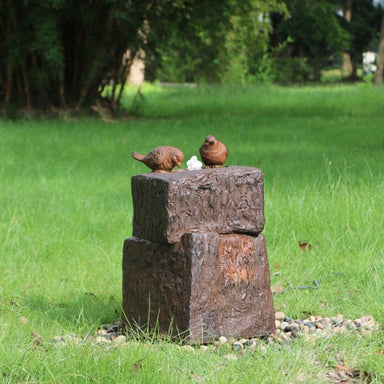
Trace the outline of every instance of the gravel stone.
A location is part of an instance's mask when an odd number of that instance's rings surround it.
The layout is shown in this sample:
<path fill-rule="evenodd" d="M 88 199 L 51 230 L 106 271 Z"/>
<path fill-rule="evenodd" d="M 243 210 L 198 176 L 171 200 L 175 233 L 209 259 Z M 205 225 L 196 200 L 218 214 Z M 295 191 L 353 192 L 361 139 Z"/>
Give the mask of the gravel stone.
<path fill-rule="evenodd" d="M 291 332 L 287 332 L 285 333 L 281 333 L 281 339 L 284 341 L 290 341 L 291 339 L 291 337 L 293 333 Z"/>
<path fill-rule="evenodd" d="M 374 319 L 370 316 L 364 316 L 360 319 L 361 323 L 362 324 L 360 325 L 366 329 L 371 329 L 375 328 L 376 324 Z"/>
<path fill-rule="evenodd" d="M 310 321 L 304 321 L 304 326 L 305 326 L 311 329 L 311 328 L 314 329 L 315 327 L 315 323 Z"/>
<path fill-rule="evenodd" d="M 284 328 L 284 332 L 291 332 L 296 333 L 298 332 L 300 328 L 297 324 L 293 323 L 288 325 Z"/>
<path fill-rule="evenodd" d="M 342 327 L 338 326 L 337 326 L 333 328 L 332 327 L 331 331 L 333 334 L 337 334 L 345 332 L 344 331 L 344 329 Z"/>
<path fill-rule="evenodd" d="M 251 350 L 253 350 L 257 348 L 258 344 L 258 340 L 256 339 L 252 339 L 248 345 L 248 348 Z"/>
<path fill-rule="evenodd" d="M 232 344 L 232 348 L 235 350 L 240 350 L 244 348 L 243 344 L 241 342 L 237 341 Z"/>
<path fill-rule="evenodd" d="M 340 327 L 342 324 L 340 321 L 335 318 L 332 318 L 332 320 L 333 326 L 338 327 Z"/>
<path fill-rule="evenodd" d="M 373 331 L 364 328 L 362 329 L 361 330 L 361 335 L 366 336 L 371 336 L 372 332 Z"/>
<path fill-rule="evenodd" d="M 188 345 L 184 345 L 183 347 L 182 345 L 182 349 L 188 352 L 195 352 L 195 350 L 193 346 Z"/>
<path fill-rule="evenodd" d="M 275 320 L 283 321 L 285 317 L 285 314 L 282 312 L 276 312 L 275 315 Z"/>
<path fill-rule="evenodd" d="M 122 344 L 127 342 L 127 339 L 125 335 L 120 335 L 118 336 L 114 339 L 113 340 L 114 343 L 118 344 Z"/>
<path fill-rule="evenodd" d="M 276 312 L 275 317 L 276 331 L 268 337 L 260 338 L 255 337 L 250 339 L 242 338 L 238 340 L 222 336 L 209 345 L 202 345 L 198 346 L 186 345 L 182 347 L 184 350 L 192 352 L 199 348 L 203 351 L 212 350 L 227 345 L 237 354 L 229 354 L 224 357 L 232 361 L 237 359 L 236 355 L 246 354 L 248 350 L 257 350 L 263 353 L 267 352 L 267 346 L 278 343 L 282 344 L 291 342 L 296 338 L 302 338 L 305 342 L 312 343 L 321 338 L 330 338 L 337 334 L 353 335 L 363 337 L 370 337 L 373 332 L 379 331 L 381 327 L 372 316 L 368 315 L 362 317 L 354 320 L 346 319 L 340 314 L 331 318 L 318 316 L 311 316 L 306 319 L 299 319 L 293 320 L 282 312 Z M 72 344 L 80 346 L 87 344 L 94 344 L 103 347 L 107 350 L 125 345 L 134 346 L 140 345 L 137 341 L 128 340 L 118 322 L 114 324 L 103 324 L 95 335 L 89 335 L 84 339 L 71 334 L 53 337 L 52 344 L 62 347 Z M 153 348 L 153 344 L 148 341 L 148 348 Z"/>
<path fill-rule="evenodd" d="M 338 321 L 342 322 L 344 320 L 342 315 L 340 314 L 338 314 L 336 318 L 337 318 Z"/>
<path fill-rule="evenodd" d="M 318 321 L 315 323 L 315 327 L 322 330 L 323 329 L 325 328 L 324 324 L 322 322 Z"/>

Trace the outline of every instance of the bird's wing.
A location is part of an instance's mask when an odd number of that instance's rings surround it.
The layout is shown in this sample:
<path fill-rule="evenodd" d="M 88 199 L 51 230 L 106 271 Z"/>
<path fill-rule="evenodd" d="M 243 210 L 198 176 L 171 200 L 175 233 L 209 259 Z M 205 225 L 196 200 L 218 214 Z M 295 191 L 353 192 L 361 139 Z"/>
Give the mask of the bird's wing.
<path fill-rule="evenodd" d="M 153 164 L 153 165 L 160 166 L 163 164 L 164 158 L 164 154 L 162 150 L 154 150 L 152 156 L 151 160 Z"/>

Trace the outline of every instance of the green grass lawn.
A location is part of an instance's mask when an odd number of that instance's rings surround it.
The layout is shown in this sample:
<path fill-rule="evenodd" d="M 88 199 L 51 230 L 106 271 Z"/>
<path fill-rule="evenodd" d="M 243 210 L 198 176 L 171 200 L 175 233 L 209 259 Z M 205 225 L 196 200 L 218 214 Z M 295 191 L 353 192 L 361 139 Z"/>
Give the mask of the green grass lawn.
<path fill-rule="evenodd" d="M 351 320 L 369 314 L 384 325 L 384 88 L 361 84 L 357 86 L 286 88 L 271 87 L 230 89 L 209 87 L 167 89 L 148 85 L 143 88 L 144 97 L 134 107 L 135 118 L 111 122 L 82 118 L 0 121 L 0 382 L 13 383 L 309 383 L 335 382 L 327 375 L 337 363 L 370 374 L 366 382 L 384 382 L 384 339 L 382 331 L 367 337 L 341 335 L 311 343 L 298 339 L 292 343 L 237 353 L 224 346 L 213 350 L 187 349 L 176 343 L 135 341 L 111 350 L 90 345 L 61 347 L 51 342 L 54 336 L 72 334 L 82 337 L 95 334 L 100 324 L 115 322 L 121 315 L 121 269 L 123 240 L 132 234 L 132 202 L 130 192 L 131 175 L 149 172 L 145 166 L 131 158 L 131 151 L 145 153 L 158 145 L 173 145 L 183 150 L 186 160 L 195 155 L 208 134 L 214 134 L 229 147 L 228 165 L 246 165 L 262 168 L 265 179 L 265 230 L 273 287 L 287 288 L 311 284 L 317 279 L 321 288 L 313 290 L 289 290 L 274 298 L 275 309 L 295 318 L 305 318 L 310 315 L 335 316 L 340 313 Z M 301 251 L 299 241 L 308 241 L 312 246 L 311 251 Z M 128 108 L 135 92 L 133 88 L 127 91 L 125 102 Z M 226 360 L 227 353 L 236 354 L 237 360 Z M 35 343 L 33 334 L 41 335 L 42 343 Z"/>

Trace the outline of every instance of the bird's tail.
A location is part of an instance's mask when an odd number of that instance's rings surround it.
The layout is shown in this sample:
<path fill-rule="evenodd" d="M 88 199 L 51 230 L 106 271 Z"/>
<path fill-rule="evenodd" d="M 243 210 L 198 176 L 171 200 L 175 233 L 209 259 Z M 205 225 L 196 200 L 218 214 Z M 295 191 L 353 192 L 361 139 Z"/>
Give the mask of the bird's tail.
<path fill-rule="evenodd" d="M 136 152 L 133 152 L 132 155 L 133 158 L 139 161 L 143 161 L 144 157 L 143 155 Z"/>

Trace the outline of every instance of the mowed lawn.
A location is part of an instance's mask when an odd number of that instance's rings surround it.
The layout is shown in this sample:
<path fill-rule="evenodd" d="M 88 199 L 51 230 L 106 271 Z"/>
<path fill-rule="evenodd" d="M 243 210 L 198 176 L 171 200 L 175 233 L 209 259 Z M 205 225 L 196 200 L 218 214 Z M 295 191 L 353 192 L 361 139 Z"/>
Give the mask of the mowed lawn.
<path fill-rule="evenodd" d="M 54 336 L 74 335 L 83 339 L 95 334 L 101 324 L 114 322 L 121 317 L 122 242 L 132 234 L 132 201 L 130 191 L 130 177 L 150 170 L 130 157 L 133 150 L 144 154 L 158 145 L 174 145 L 185 153 L 185 161 L 196 154 L 208 133 L 215 135 L 229 147 L 228 165 L 244 165 L 262 168 L 265 180 L 265 230 L 273 290 L 286 290 L 274 298 L 275 309 L 297 319 L 318 315 L 331 317 L 340 314 L 352 320 L 368 314 L 384 325 L 384 87 L 361 85 L 293 88 L 267 87 L 226 88 L 205 86 L 193 88 L 164 88 L 146 85 L 142 90 L 144 97 L 135 102 L 133 118 L 105 121 L 85 117 L 33 118 L 0 121 L 0 382 L 15 383 L 314 383 L 337 382 L 332 373 L 337 364 L 361 372 L 354 382 L 384 382 L 384 339 L 382 331 L 364 337 L 348 334 L 307 342 L 300 338 L 292 342 L 236 352 L 227 345 L 206 351 L 196 346 L 193 351 L 175 342 L 138 338 L 116 348 L 84 343 L 61 346 L 52 342 Z M 125 105 L 129 109 L 136 89 L 127 90 Z M 316 279 L 319 289 L 288 289 L 300 286 L 313 286 Z M 310 250 L 301 250 L 300 242 L 310 243 Z"/>

